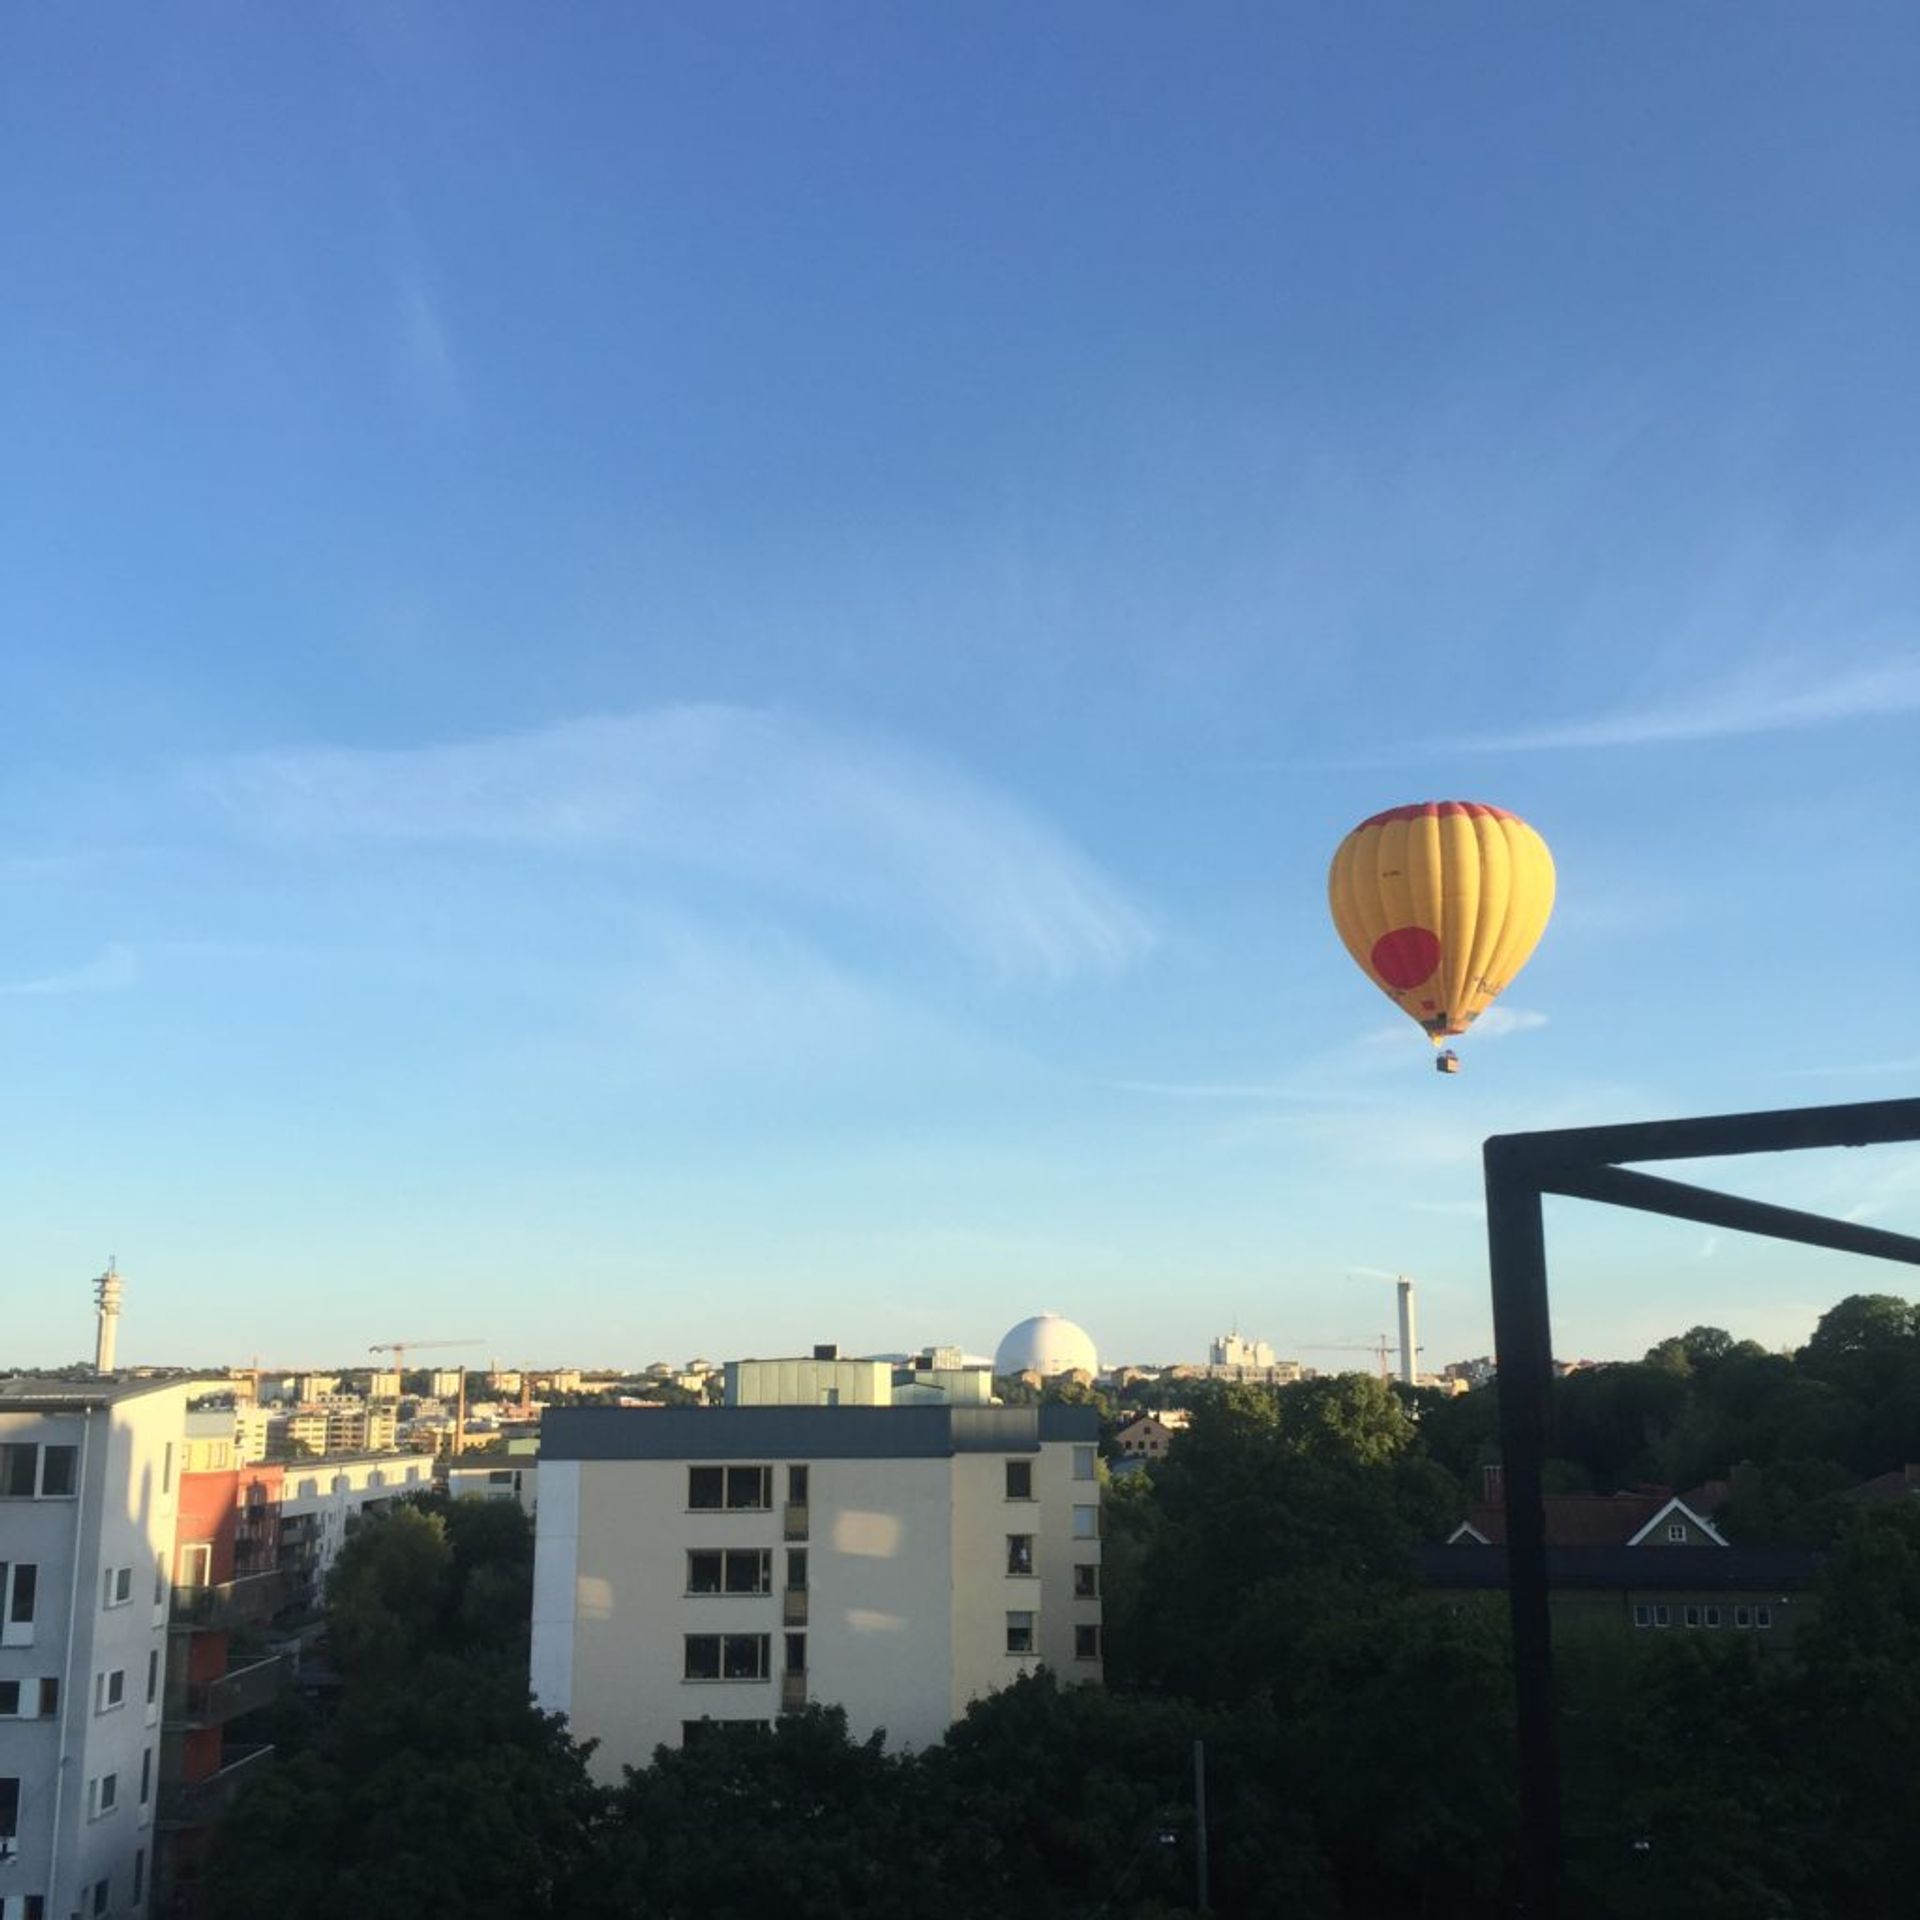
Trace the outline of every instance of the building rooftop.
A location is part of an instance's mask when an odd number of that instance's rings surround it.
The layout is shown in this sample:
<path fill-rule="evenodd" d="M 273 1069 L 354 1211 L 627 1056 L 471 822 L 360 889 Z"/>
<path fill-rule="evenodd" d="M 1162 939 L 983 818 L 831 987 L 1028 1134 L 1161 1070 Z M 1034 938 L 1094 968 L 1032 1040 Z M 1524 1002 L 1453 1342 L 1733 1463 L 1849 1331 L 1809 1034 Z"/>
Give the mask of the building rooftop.
<path fill-rule="evenodd" d="M 158 1391 L 203 1384 L 199 1376 L 121 1378 L 103 1377 L 81 1380 L 69 1380 L 51 1376 L 17 1375 L 0 1381 L 0 1410 L 70 1412 L 102 1407 Z"/>
<path fill-rule="evenodd" d="M 1046 1404 L 1025 1407 L 911 1406 L 755 1406 L 731 1408 L 574 1408 L 549 1411 L 541 1433 L 542 1460 L 723 1460 L 873 1458 L 939 1458 L 966 1452 L 1010 1453 L 1035 1451 L 1043 1441 L 1096 1442 L 1100 1428 L 1095 1407 Z"/>

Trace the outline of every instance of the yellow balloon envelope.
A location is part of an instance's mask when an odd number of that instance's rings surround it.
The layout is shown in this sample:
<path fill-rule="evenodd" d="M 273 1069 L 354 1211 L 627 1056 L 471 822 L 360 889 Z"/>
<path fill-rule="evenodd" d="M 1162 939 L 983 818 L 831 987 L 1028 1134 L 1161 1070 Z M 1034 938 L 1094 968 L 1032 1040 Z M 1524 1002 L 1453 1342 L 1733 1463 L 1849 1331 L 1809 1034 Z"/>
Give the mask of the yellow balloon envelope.
<path fill-rule="evenodd" d="M 1543 933 L 1553 905 L 1556 872 L 1545 842 L 1529 824 L 1500 808 L 1473 802 L 1441 801 L 1398 807 L 1369 817 L 1347 835 L 1335 852 L 1328 879 L 1334 925 L 1358 966 L 1435 1041 L 1463 1033 L 1518 973 Z"/>

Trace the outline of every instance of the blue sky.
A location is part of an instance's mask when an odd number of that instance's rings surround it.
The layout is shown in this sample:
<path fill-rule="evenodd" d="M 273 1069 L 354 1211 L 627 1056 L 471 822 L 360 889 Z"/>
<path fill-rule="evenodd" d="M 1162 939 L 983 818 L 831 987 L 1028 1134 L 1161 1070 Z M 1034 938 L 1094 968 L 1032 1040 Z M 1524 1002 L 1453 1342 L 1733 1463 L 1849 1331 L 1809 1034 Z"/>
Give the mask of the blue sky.
<path fill-rule="evenodd" d="M 1043 1306 L 1084 1321 L 1108 1357 L 1192 1358 L 1231 1324 L 1307 1358 L 1390 1325 L 1390 1291 L 1351 1267 L 1417 1274 L 1430 1363 L 1489 1349 L 1477 1145 L 1491 1131 L 1913 1092 L 1920 789 L 1919 17 L 1907 6 L 1168 8 L 1102 5 L 579 7 L 11 8 L 0 22 L 0 1050 L 0 1361 L 56 1362 L 89 1346 L 85 1281 L 113 1251 L 128 1277 L 128 1358 L 327 1360 L 388 1338 L 473 1336 L 502 1356 L 593 1362 L 953 1340 L 977 1349 Z M 1539 953 L 1453 1081 L 1347 960 L 1325 919 L 1324 867 L 1341 833 L 1378 806 L 1453 795 L 1515 809 L 1555 848 L 1561 901 Z M 1567 1207 L 1552 1212 L 1561 1350 L 1615 1356 L 1700 1319 L 1783 1343 L 1844 1291 L 1905 1287 L 1903 1271 Z M 1724 1170 L 1728 1183 L 1920 1230 L 1920 1151 Z"/>

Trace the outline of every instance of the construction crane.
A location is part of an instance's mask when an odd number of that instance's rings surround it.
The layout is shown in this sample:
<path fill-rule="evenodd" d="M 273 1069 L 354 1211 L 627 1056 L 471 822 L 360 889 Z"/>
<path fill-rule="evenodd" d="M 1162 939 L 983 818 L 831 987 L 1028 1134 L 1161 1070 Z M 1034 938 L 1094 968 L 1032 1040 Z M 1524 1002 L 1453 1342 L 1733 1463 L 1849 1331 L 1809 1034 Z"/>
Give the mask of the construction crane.
<path fill-rule="evenodd" d="M 1376 1359 L 1382 1381 L 1391 1379 L 1389 1363 L 1394 1347 L 1389 1337 L 1383 1333 L 1376 1342 L 1369 1344 L 1344 1344 L 1338 1343 L 1304 1347 L 1300 1351 L 1313 1352 L 1333 1351 L 1370 1354 Z"/>
<path fill-rule="evenodd" d="M 462 1338 L 458 1339 L 413 1340 L 376 1343 L 368 1348 L 369 1353 L 390 1353 L 393 1358 L 393 1370 L 402 1377 L 403 1387 L 407 1353 L 413 1351 L 454 1347 L 468 1347 L 485 1344 L 484 1338 Z"/>

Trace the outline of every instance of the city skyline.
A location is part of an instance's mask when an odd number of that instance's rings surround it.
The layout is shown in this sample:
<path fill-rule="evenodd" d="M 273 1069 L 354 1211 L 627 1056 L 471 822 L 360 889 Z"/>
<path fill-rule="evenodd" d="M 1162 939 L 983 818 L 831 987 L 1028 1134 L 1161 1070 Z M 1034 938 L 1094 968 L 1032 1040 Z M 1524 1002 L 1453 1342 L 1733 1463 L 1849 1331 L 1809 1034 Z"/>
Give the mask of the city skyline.
<path fill-rule="evenodd" d="M 1491 1350 L 1477 1153 L 1492 1132 L 1883 1097 L 1920 1084 L 1908 1013 L 1920 907 L 1901 825 L 1920 805 L 1920 659 L 1910 319 L 1920 285 L 1912 13 L 1869 3 L 1833 24 L 1784 5 L 1665 18 L 1554 19 L 1499 5 L 1471 22 L 1240 9 L 1203 34 L 1146 6 L 925 15 L 578 11 L 564 34 L 510 7 L 239 16 L 184 55 L 173 23 L 120 7 L 109 31 L 22 11 L 1 24 L 0 208 L 18 270 L 1 324 L 0 626 L 12 637 L 0 767 L 3 1365 L 59 1365 L 92 1347 L 82 1290 L 112 1248 L 129 1279 L 121 1363 L 273 1351 L 290 1364 L 479 1324 L 498 1353 L 638 1365 L 713 1349 L 969 1347 L 1048 1307 L 1088 1327 L 1104 1360 L 1193 1352 L 1230 1323 L 1290 1355 L 1392 1329 L 1391 1291 L 1348 1268 L 1413 1274 L 1430 1358 Z M 1554 849 L 1560 901 L 1534 960 L 1440 1081 L 1425 1043 L 1352 968 L 1326 916 L 1325 867 L 1341 834 L 1378 807 L 1446 796 L 1512 808 Z M 1906 1288 L 1892 1267 L 1552 1206 L 1558 1348 L 1621 1359 L 1697 1321 L 1787 1346 L 1844 1294 Z M 1702 1170 L 1728 1188 L 1920 1230 L 1920 1151 Z"/>

